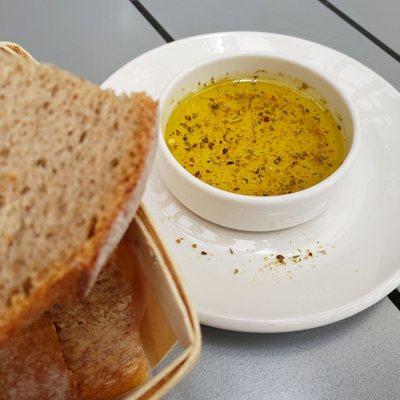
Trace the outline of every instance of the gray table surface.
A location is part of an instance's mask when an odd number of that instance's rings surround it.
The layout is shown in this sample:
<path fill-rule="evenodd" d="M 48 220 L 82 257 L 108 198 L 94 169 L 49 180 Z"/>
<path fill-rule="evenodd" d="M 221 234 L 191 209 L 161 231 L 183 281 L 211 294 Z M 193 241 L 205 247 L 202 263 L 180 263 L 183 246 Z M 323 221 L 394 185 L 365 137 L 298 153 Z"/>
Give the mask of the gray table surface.
<path fill-rule="evenodd" d="M 352 18 L 364 28 L 398 53 L 400 53 L 400 27 L 399 23 L 400 9 L 399 0 L 386 0 L 382 1 L 370 0 L 332 0 L 331 2 L 342 11 Z"/>
<path fill-rule="evenodd" d="M 317 0 L 252 0 L 244 2 L 240 0 L 219 1 L 213 0 L 168 0 L 168 7 L 165 6 L 165 0 L 146 0 L 141 1 L 175 40 L 184 37 L 202 33 L 235 30 L 254 30 L 279 33 L 296 36 L 320 43 L 340 51 L 362 62 L 381 75 L 393 85 L 400 90 L 400 64 L 360 33 Z M 398 41 L 400 36 L 398 26 L 392 17 L 392 22 L 397 30 Z M 366 4 L 374 0 L 363 1 L 358 2 Z M 388 0 L 377 2 L 381 5 Z M 400 14 L 400 2 L 397 9 Z"/>
<path fill-rule="evenodd" d="M 400 310 L 386 297 L 377 305 L 350 319 L 322 328 L 290 334 L 241 334 L 203 327 L 203 350 L 201 360 L 190 375 L 166 396 L 167 399 L 284 399 L 393 400 L 400 399 Z M 0 0 L 0 40 L 10 40 L 20 43 L 40 60 L 53 62 L 99 84 L 119 67 L 143 52 L 165 43 L 161 36 L 128 0 Z M 372 68 L 400 90 L 400 63 L 332 11 L 316 0 L 252 0 L 245 2 L 238 0 L 185 0 L 143 0 L 142 4 L 174 39 L 207 32 L 233 30 L 255 30 L 284 33 L 316 41 L 346 53 Z M 334 0 L 332 3 L 395 51 L 400 51 L 400 38 L 397 18 L 400 13 L 400 2 L 396 0 L 385 0 L 378 2 L 371 0 Z"/>
<path fill-rule="evenodd" d="M 235 333 L 204 327 L 203 334 L 204 345 L 200 362 L 191 374 L 165 397 L 169 400 L 239 399 L 244 400 L 262 399 L 275 400 L 294 400 L 349 399 L 366 400 L 400 399 L 400 339 L 399 335 L 400 313 L 389 300 L 385 300 L 370 309 L 350 319 L 326 327 L 300 332 L 281 334 L 255 334 Z"/>
<path fill-rule="evenodd" d="M 0 0 L 0 40 L 13 41 L 20 44 L 34 55 L 40 61 L 54 63 L 94 82 L 100 84 L 117 69 L 132 59 L 151 48 L 156 47 L 164 43 L 162 39 L 132 5 L 128 0 L 119 0 L 115 1 L 103 0 Z"/>

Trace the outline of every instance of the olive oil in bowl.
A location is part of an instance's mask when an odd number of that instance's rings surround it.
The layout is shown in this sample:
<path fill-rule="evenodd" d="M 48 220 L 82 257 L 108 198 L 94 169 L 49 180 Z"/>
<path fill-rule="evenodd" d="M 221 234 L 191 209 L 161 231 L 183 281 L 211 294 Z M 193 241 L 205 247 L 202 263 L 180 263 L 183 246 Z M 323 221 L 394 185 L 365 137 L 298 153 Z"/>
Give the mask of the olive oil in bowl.
<path fill-rule="evenodd" d="M 306 189 L 322 181 L 334 172 L 341 164 L 345 157 L 345 144 L 341 126 L 329 111 L 324 102 L 311 96 L 307 84 L 294 86 L 282 81 L 270 79 L 248 78 L 250 79 L 227 79 L 212 83 L 192 92 L 180 101 L 169 117 L 165 130 L 165 138 L 168 148 L 179 163 L 188 171 L 202 181 L 223 190 L 240 194 L 256 196 L 268 196 L 288 194 Z"/>

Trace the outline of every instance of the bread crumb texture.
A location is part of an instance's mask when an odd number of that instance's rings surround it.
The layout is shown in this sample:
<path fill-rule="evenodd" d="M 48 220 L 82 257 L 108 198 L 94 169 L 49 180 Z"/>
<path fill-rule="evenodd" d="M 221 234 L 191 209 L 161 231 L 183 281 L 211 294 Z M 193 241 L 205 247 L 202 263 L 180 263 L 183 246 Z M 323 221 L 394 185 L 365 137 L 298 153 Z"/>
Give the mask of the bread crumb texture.
<path fill-rule="evenodd" d="M 148 364 L 140 338 L 139 331 L 134 305 L 134 294 L 130 285 L 123 277 L 120 270 L 112 259 L 102 271 L 88 297 L 80 301 L 76 300 L 64 306 L 55 305 L 50 315 L 54 321 L 67 365 L 74 374 L 78 381 L 80 395 L 82 399 L 101 400 L 113 399 L 127 391 L 136 387 L 148 379 Z"/>
<path fill-rule="evenodd" d="M 105 246 L 114 222 L 138 188 L 141 175 L 154 145 L 154 129 L 156 114 L 156 104 L 144 94 L 115 96 L 111 91 L 104 91 L 92 84 L 50 65 L 40 65 L 20 59 L 0 56 L 0 338 L 24 321 L 32 320 L 67 293 L 81 289 L 86 291 L 89 280 L 94 281 L 92 274 L 101 248 Z M 65 280 L 67 276 L 73 276 L 70 282 Z M 77 285 L 77 275 L 81 286 Z"/>

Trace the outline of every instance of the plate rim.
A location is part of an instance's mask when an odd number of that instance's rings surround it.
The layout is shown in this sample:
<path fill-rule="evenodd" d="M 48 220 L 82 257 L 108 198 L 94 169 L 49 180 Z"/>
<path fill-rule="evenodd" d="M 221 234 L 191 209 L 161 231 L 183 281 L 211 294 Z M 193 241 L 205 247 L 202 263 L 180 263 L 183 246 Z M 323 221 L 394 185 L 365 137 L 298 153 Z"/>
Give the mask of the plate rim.
<path fill-rule="evenodd" d="M 382 81 L 398 94 L 400 94 L 398 90 L 389 82 L 371 68 L 352 57 L 329 46 L 299 37 L 278 33 L 270 32 L 241 30 L 239 31 L 220 31 L 195 35 L 175 40 L 156 47 L 145 52 L 127 62 L 116 70 L 101 83 L 100 87 L 103 89 L 108 89 L 108 84 L 117 75 L 126 68 L 129 68 L 130 64 L 140 62 L 143 58 L 166 48 L 187 42 L 201 39 L 205 39 L 213 37 L 235 35 L 252 35 L 271 36 L 283 39 L 289 39 L 306 43 L 313 46 L 317 46 L 338 54 L 347 58 L 365 70 L 374 74 L 374 76 Z"/>
<path fill-rule="evenodd" d="M 363 311 L 381 300 L 400 285 L 400 265 L 397 272 L 363 296 L 344 305 L 326 311 L 288 319 L 267 319 L 242 318 L 226 316 L 196 309 L 201 323 L 212 327 L 242 332 L 265 333 L 273 333 L 298 331 L 320 327 L 348 318 Z M 109 84 L 121 73 L 128 69 L 134 63 L 140 63 L 142 59 L 152 54 L 164 50 L 169 47 L 178 46 L 188 42 L 232 35 L 262 36 L 268 38 L 272 37 L 285 40 L 299 41 L 311 46 L 322 48 L 339 55 L 349 61 L 356 64 L 379 80 L 399 96 L 400 94 L 398 90 L 372 69 L 353 58 L 328 46 L 298 37 L 276 33 L 257 31 L 226 31 L 201 34 L 180 39 L 157 47 L 146 52 L 131 60 L 119 68 L 101 84 L 101 88 L 109 88 Z M 169 246 L 165 246 L 168 252 L 172 251 Z M 144 208 L 148 209 L 145 203 Z"/>

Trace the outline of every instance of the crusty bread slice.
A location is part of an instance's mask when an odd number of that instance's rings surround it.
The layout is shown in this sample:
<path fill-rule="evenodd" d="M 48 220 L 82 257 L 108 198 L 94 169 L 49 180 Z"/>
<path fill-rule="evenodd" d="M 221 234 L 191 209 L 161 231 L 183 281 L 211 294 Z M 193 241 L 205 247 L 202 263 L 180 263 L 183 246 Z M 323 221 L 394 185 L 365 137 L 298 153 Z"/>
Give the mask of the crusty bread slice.
<path fill-rule="evenodd" d="M 16 57 L 8 57 L 0 55 L 0 342 L 18 327 L 33 320 L 52 305 L 88 293 L 106 259 L 125 231 L 138 206 L 155 144 L 156 104 L 144 94 L 116 96 L 53 66 L 36 64 Z"/>
<path fill-rule="evenodd" d="M 29 60 L 33 60 L 33 57 L 24 49 L 15 43 L 9 42 L 0 41 L 0 53 L 5 54 L 9 56 L 17 56 L 22 57 Z"/>
<path fill-rule="evenodd" d="M 48 317 L 43 317 L 27 328 L 19 332 L 16 336 L 11 338 L 0 347 L 0 400 L 71 400 L 78 399 L 78 391 L 75 379 L 65 363 L 53 322 Z"/>
<path fill-rule="evenodd" d="M 63 353 L 67 364 L 77 379 L 81 398 L 85 400 L 105 400 L 114 399 L 131 389 L 136 387 L 148 379 L 149 368 L 139 334 L 139 328 L 135 308 L 136 301 L 131 286 L 123 276 L 113 257 L 108 264 L 104 267 L 88 297 L 82 300 L 76 300 L 63 306 L 56 305 L 50 312 L 56 326 Z"/>

